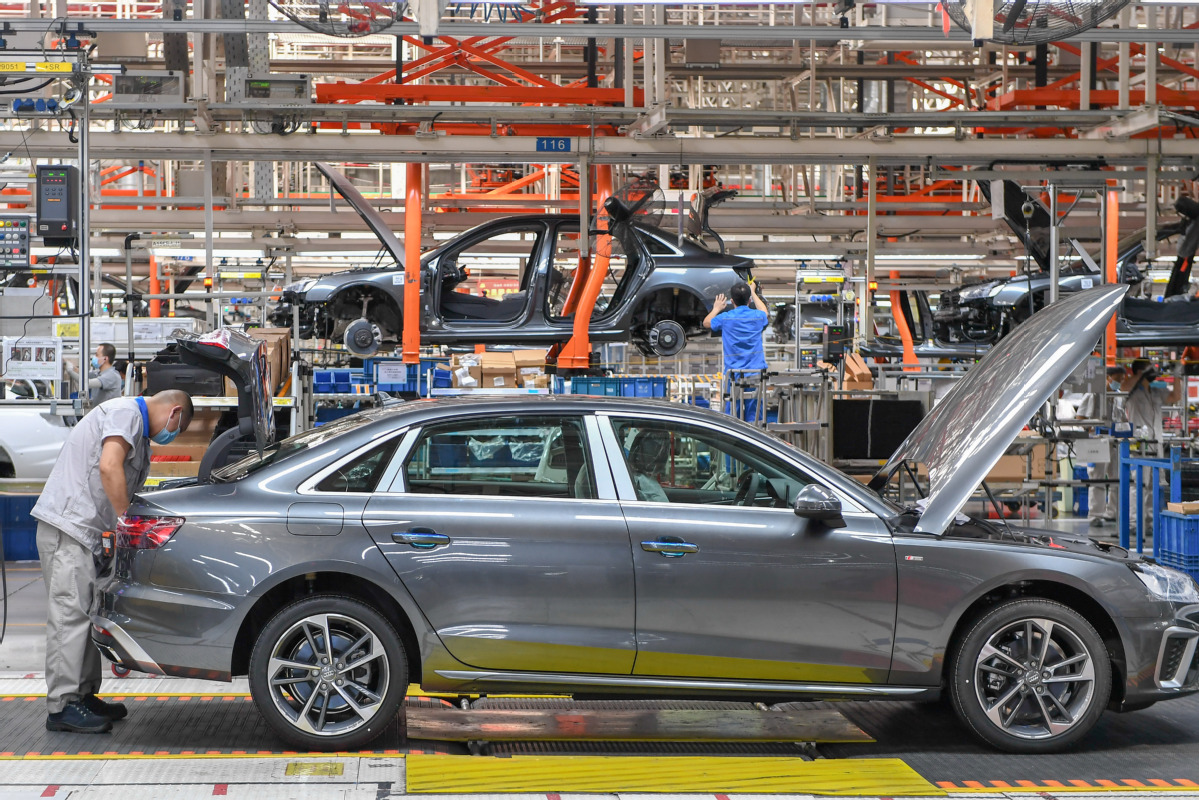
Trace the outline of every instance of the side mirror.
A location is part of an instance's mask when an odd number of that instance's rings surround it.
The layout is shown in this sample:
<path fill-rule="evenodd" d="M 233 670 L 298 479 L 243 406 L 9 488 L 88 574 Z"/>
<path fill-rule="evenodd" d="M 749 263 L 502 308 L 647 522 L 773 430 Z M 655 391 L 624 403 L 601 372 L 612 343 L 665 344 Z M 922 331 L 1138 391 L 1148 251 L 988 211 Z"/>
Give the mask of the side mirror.
<path fill-rule="evenodd" d="M 794 508 L 794 513 L 801 518 L 823 522 L 827 527 L 834 528 L 846 527 L 846 523 L 843 516 L 841 503 L 839 499 L 825 487 L 815 484 L 810 484 L 803 487 L 796 496 Z"/>

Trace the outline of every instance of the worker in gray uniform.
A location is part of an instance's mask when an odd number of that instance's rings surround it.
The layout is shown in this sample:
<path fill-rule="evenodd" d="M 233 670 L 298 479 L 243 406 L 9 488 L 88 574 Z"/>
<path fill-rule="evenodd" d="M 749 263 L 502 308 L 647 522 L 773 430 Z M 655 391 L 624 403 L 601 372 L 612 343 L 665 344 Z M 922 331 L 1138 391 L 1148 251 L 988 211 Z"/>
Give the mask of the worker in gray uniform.
<path fill-rule="evenodd" d="M 36 543 L 49 596 L 46 640 L 47 730 L 100 734 L 111 729 L 112 721 L 126 717 L 124 705 L 106 702 L 95 696 L 101 684 L 101 655 L 90 640 L 90 616 L 99 565 L 102 532 L 116 530 L 118 518 L 124 514 L 134 494 L 142 488 L 150 467 L 150 443 L 167 444 L 188 427 L 194 411 L 190 395 L 179 390 L 166 390 L 149 397 L 118 398 L 101 404 L 77 423 L 70 433 L 30 515 L 38 520 Z"/>
<path fill-rule="evenodd" d="M 1177 366 L 1172 388 L 1154 384 L 1160 373 L 1155 365 L 1144 359 L 1138 359 L 1132 363 L 1130 374 L 1121 387 L 1127 391 L 1125 409 L 1135 437 L 1142 440 L 1155 442 L 1157 452 L 1146 455 L 1162 457 L 1162 444 L 1165 437 L 1162 410 L 1167 405 L 1175 405 L 1182 399 L 1185 383 L 1182 363 Z M 1146 523 L 1146 530 L 1141 533 L 1145 536 L 1151 535 L 1155 521 L 1151 519 L 1152 499 L 1152 470 L 1145 469 L 1143 473 L 1140 501 Z M 1136 515 L 1134 505 L 1131 517 L 1135 525 Z"/>
<path fill-rule="evenodd" d="M 72 363 L 68 361 L 68 372 L 79 387 L 81 393 L 86 389 L 89 393 L 89 404 L 95 407 L 108 400 L 122 396 L 122 380 L 119 372 L 115 367 L 116 349 L 111 343 L 100 343 L 90 361 L 91 370 L 89 372 L 86 388 L 83 384 L 79 369 Z"/>

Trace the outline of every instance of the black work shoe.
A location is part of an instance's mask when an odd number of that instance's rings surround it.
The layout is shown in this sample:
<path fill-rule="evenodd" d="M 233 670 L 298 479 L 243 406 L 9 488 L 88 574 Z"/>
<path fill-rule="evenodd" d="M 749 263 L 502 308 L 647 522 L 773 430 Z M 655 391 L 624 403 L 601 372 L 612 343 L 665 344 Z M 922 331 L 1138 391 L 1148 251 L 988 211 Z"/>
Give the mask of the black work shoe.
<path fill-rule="evenodd" d="M 120 703 L 110 703 L 103 700 L 94 694 L 84 695 L 81 702 L 92 713 L 109 719 L 115 721 L 124 719 L 127 715 L 127 709 L 125 705 Z"/>
<path fill-rule="evenodd" d="M 61 712 L 49 714 L 46 723 L 46 730 L 51 731 L 58 731 L 78 733 L 105 733 L 111 730 L 112 724 L 110 719 L 92 712 L 80 701 L 69 703 Z"/>

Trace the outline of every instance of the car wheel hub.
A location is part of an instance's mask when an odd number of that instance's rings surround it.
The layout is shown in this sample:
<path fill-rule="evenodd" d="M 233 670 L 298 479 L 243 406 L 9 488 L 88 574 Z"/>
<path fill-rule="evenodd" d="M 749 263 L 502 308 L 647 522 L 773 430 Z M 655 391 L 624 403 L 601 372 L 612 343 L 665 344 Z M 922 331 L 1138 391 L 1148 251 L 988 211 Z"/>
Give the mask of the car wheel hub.
<path fill-rule="evenodd" d="M 653 352 L 660 356 L 673 356 L 685 347 L 686 337 L 685 331 L 679 323 L 673 320 L 662 320 L 652 326 L 648 332 L 647 339 L 649 346 Z"/>
<path fill-rule="evenodd" d="M 1005 626 L 991 636 L 981 650 L 975 665 L 976 697 L 988 719 L 1006 733 L 1023 739 L 1043 739 L 1058 736 L 1073 728 L 1090 707 L 1094 691 L 1095 674 L 1092 656 L 1078 635 L 1067 626 L 1049 619 L 1037 618 L 1020 620 Z"/>
<path fill-rule="evenodd" d="M 376 634 L 362 622 L 343 615 L 321 614 L 307 617 L 288 628 L 275 643 L 267 667 L 267 680 L 274 706 L 289 723 L 303 732 L 319 736 L 341 735 L 361 727 L 373 718 L 387 692 L 389 677 L 387 656 Z"/>

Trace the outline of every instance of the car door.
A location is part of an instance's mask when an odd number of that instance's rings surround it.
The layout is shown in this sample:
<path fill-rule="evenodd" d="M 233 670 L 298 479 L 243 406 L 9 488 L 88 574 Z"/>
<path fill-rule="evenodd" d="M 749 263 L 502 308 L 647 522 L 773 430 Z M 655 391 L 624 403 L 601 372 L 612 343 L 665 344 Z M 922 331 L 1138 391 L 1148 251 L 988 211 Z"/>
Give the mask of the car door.
<path fill-rule="evenodd" d="M 513 414 L 461 417 L 431 424 L 411 433 L 403 446 L 402 464 L 389 491 L 372 497 L 363 516 L 364 524 L 449 651 L 458 660 L 473 667 L 497 670 L 630 674 L 635 656 L 633 571 L 630 542 L 602 451 L 596 450 L 595 419 L 589 415 Z"/>
<path fill-rule="evenodd" d="M 836 529 L 794 515 L 794 498 L 802 487 L 817 480 L 782 456 L 714 421 L 683 422 L 673 417 L 600 415 L 600 419 L 622 508 L 632 537 L 637 599 L 637 657 L 634 674 L 696 678 L 851 683 L 883 682 L 887 678 L 893 645 L 897 586 L 895 555 L 889 531 L 880 519 L 843 492 L 826 485 L 841 498 L 847 527 Z"/>

